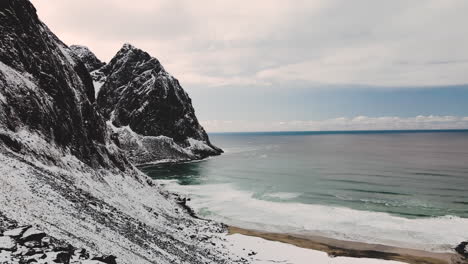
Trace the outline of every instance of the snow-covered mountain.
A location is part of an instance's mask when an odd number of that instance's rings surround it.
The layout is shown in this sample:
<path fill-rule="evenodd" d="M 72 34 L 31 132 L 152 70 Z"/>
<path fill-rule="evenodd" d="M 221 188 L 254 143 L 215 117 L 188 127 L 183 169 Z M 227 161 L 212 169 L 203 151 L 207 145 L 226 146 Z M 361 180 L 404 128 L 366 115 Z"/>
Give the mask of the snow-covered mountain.
<path fill-rule="evenodd" d="M 186 160 L 197 159 L 220 154 L 222 151 L 210 142 L 207 134 L 196 118 L 194 109 L 190 98 L 175 78 L 167 72 L 158 60 L 147 53 L 129 44 L 124 44 L 110 62 L 101 68 L 92 72 L 96 87 L 100 88 L 97 98 L 98 109 L 105 118 L 110 121 L 114 129 L 116 142 L 127 154 L 132 161 L 139 164 L 164 160 Z M 95 58 L 94 54 L 85 57 L 88 58 Z M 90 63 L 86 59 L 85 64 Z M 87 55 L 90 50 L 86 49 Z"/>
<path fill-rule="evenodd" d="M 132 123 L 127 117 L 145 119 L 139 115 L 127 115 L 125 111 L 132 113 L 131 108 L 113 108 L 105 103 L 100 107 L 105 117 L 96 109 L 95 93 L 91 77 L 82 61 L 40 21 L 32 4 L 27 0 L 1 0 L 0 5 L 0 218 L 0 262 L 13 263 L 25 263 L 51 261 L 67 264 L 76 248 L 84 248 L 92 255 L 115 255 L 118 263 L 229 263 L 233 261 L 223 245 L 222 233 L 225 228 L 220 224 L 192 217 L 185 206 L 185 200 L 174 194 L 167 193 L 163 188 L 141 173 L 128 161 L 106 119 L 115 113 L 114 124 L 121 126 L 128 125 L 145 136 L 144 132 L 172 133 L 175 142 L 184 143 L 185 136 L 198 140 L 207 140 L 206 134 L 202 133 L 190 107 L 172 108 L 167 101 L 166 107 L 176 112 L 177 119 L 183 114 L 189 117 L 171 131 L 171 121 L 156 128 Z M 104 88 L 107 94 L 113 94 L 111 83 L 116 83 L 118 64 L 112 62 L 107 77 L 111 82 Z M 155 69 L 156 61 L 150 59 L 147 64 L 151 72 L 144 73 L 143 68 L 134 69 L 143 76 L 132 79 L 132 85 L 153 72 L 163 74 Z M 183 91 L 169 91 L 166 98 L 189 100 Z M 53 247 L 50 238 L 66 241 L 71 247 Z M 23 228 L 6 231 L 6 229 L 32 224 L 34 228 Z M 167 77 L 168 84 L 175 89 L 176 81 Z M 150 105 L 160 99 L 147 98 Z M 113 102 L 120 106 L 124 103 L 118 100 Z M 153 113 L 143 107 L 143 113 Z M 88 263 L 100 263 L 98 258 Z M 6 220 L 16 224 L 4 225 Z M 31 241 L 22 239 L 26 234 Z M 159 96 L 159 91 L 154 93 L 154 98 Z M 165 114 L 166 109 L 156 113 Z M 194 129 L 188 128 L 192 124 L 196 125 Z M 83 259 L 72 263 L 80 263 Z"/>

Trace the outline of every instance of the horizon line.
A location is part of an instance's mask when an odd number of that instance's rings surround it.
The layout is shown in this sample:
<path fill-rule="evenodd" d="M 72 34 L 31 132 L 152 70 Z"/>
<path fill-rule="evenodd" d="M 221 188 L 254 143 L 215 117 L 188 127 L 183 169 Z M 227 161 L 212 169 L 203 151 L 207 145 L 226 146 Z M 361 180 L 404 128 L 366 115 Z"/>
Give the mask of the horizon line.
<path fill-rule="evenodd" d="M 377 129 L 371 130 L 373 129 L 365 130 L 300 130 L 278 131 L 235 131 L 213 132 L 206 132 L 209 134 L 257 134 L 268 133 L 272 134 L 274 133 L 278 134 L 287 133 L 328 133 L 332 134 L 349 133 L 392 133 L 429 133 L 434 132 L 438 133 L 449 132 L 468 132 L 468 128 L 463 129 Z"/>

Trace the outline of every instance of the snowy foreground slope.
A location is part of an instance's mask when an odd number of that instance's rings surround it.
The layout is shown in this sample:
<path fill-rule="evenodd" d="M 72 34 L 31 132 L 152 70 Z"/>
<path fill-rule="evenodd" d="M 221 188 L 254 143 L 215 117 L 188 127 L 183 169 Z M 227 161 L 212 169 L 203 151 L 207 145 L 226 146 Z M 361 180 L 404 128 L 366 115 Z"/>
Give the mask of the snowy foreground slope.
<path fill-rule="evenodd" d="M 36 135 L 21 131 L 17 136 L 21 142 L 26 142 L 35 146 L 37 151 L 51 152 L 56 158 L 56 165 L 46 164 L 33 158 L 25 157 L 5 148 L 0 155 L 1 171 L 0 185 L 2 192 L 0 196 L 1 211 L 4 215 L 23 224 L 34 225 L 55 238 L 65 240 L 75 247 L 88 249 L 91 253 L 108 254 L 116 256 L 119 263 L 220 263 L 229 262 L 227 251 L 221 246 L 221 238 L 224 228 L 219 224 L 191 217 L 185 210 L 177 196 L 168 194 L 158 186 L 150 184 L 148 179 L 137 171 L 122 173 L 117 170 L 94 170 L 68 153 L 54 148 Z M 216 248 L 212 243 L 220 245 Z"/>

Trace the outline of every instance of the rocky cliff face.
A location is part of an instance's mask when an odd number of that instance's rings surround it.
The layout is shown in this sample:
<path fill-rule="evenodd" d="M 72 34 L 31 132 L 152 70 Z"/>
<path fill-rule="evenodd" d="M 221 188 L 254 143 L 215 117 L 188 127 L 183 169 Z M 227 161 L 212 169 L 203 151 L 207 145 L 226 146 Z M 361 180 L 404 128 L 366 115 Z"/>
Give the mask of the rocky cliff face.
<path fill-rule="evenodd" d="M 167 72 L 158 60 L 147 53 L 129 44 L 125 44 L 107 65 L 92 73 L 100 88 L 97 99 L 98 108 L 104 117 L 116 127 L 123 127 L 128 126 L 138 137 L 132 137 L 132 141 L 138 141 L 144 148 L 139 150 L 134 148 L 135 144 L 129 141 L 128 134 L 124 135 L 119 133 L 119 143 L 123 149 L 133 149 L 129 154 L 134 162 L 141 163 L 170 158 L 183 160 L 190 159 L 196 159 L 221 154 L 221 150 L 211 144 L 207 134 L 196 118 L 194 109 L 190 98 L 176 79 Z M 165 157 L 161 148 L 153 148 L 159 145 L 164 149 L 175 150 L 167 154 L 171 157 Z M 162 143 L 156 137 L 163 140 L 167 143 Z M 175 148 L 167 147 L 174 144 Z"/>
<path fill-rule="evenodd" d="M 77 264 L 86 260 L 71 253 L 74 248 L 84 248 L 93 256 L 112 255 L 117 257 L 117 263 L 228 263 L 232 261 L 222 243 L 223 225 L 191 217 L 184 206 L 181 198 L 167 192 L 136 169 L 128 162 L 120 148 L 115 144 L 108 124 L 95 107 L 95 93 L 90 75 L 82 61 L 40 21 L 32 4 L 27 0 L 1 0 L 0 5 L 0 220 L 0 262 L 13 263 L 24 263 L 52 261 L 59 263 L 69 263 L 72 257 Z M 52 253 L 55 249 L 44 241 L 45 234 L 75 246 L 57 249 L 64 258 Z M 5 219 L 16 220 L 18 227 L 33 225 L 34 229 L 18 232 L 4 225 Z M 25 241 L 26 232 L 34 232 L 35 239 Z"/>

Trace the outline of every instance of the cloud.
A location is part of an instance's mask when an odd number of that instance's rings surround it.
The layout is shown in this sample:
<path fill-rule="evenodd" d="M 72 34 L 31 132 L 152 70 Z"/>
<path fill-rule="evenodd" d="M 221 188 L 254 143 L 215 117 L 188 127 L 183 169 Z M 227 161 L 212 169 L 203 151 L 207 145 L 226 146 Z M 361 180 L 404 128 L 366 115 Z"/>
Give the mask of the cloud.
<path fill-rule="evenodd" d="M 446 116 L 440 116 L 431 115 L 427 116 L 419 116 L 406 118 L 389 116 L 385 117 L 375 117 L 359 116 L 351 118 L 343 117 L 336 118 L 319 121 L 286 121 L 264 122 L 233 120 L 228 121 L 218 120 L 210 120 L 201 122 L 207 131 L 212 132 L 231 132 L 254 131 L 329 131 L 352 130 L 412 130 L 417 129 L 421 130 L 430 129 L 468 129 L 468 117 Z"/>
<path fill-rule="evenodd" d="M 90 0 L 74 1 L 52 0 L 31 0 L 36 6 L 40 16 L 67 44 L 86 44 L 104 60 L 109 60 L 124 42 L 130 42 L 159 58 L 168 70 L 176 76 L 185 86 L 222 86 L 233 85 L 254 87 L 259 86 L 286 86 L 290 82 L 301 82 L 313 84 L 354 84 L 380 86 L 424 86 L 468 83 L 468 52 L 468 27 L 464 26 L 467 22 L 468 2 L 463 0 L 382 1 L 368 0 L 317 0 L 313 1 L 301 0 L 284 1 L 278 0 L 258 0 L 247 3 L 241 1 L 137 0 L 130 2 L 122 0 Z"/>

